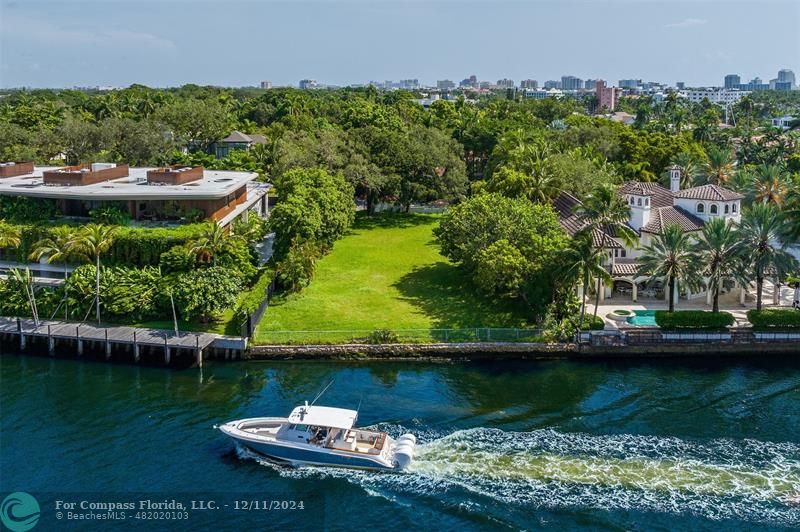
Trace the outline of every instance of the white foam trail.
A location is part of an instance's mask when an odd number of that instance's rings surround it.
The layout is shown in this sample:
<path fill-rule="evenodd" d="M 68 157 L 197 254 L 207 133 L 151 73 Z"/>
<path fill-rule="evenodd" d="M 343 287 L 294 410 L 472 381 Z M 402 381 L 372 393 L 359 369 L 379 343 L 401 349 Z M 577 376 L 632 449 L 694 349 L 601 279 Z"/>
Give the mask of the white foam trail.
<path fill-rule="evenodd" d="M 371 494 L 394 500 L 398 495 L 428 497 L 455 487 L 465 500 L 455 502 L 465 508 L 482 507 L 484 498 L 518 506 L 551 508 L 582 507 L 688 513 L 712 519 L 735 519 L 795 526 L 800 525 L 800 444 L 723 439 L 700 443 L 672 438 L 624 435 L 597 436 L 544 430 L 509 432 L 497 429 L 476 428 L 458 431 L 440 438 L 430 431 L 422 431 L 415 459 L 407 475 L 348 471 L 331 468 L 317 469 L 277 469 L 284 476 L 324 475 L 345 478 L 361 486 Z M 382 426 L 395 435 L 406 432 L 405 428 Z"/>

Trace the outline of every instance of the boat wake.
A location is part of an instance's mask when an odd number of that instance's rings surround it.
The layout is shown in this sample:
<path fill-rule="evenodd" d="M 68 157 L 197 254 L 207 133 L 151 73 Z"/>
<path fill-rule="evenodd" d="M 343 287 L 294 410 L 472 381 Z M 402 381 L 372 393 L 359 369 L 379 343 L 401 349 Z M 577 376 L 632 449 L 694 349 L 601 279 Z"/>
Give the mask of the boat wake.
<path fill-rule="evenodd" d="M 624 435 L 597 436 L 544 430 L 509 432 L 498 429 L 476 428 L 441 436 L 431 433 L 420 433 L 415 460 L 406 474 L 392 474 L 322 468 L 290 469 L 267 461 L 245 450 L 239 453 L 274 467 L 284 476 L 329 476 L 343 478 L 360 486 L 369 493 L 399 502 L 409 497 L 434 498 L 446 493 L 462 508 L 485 509 L 498 502 L 525 508 L 594 508 L 689 513 L 711 519 L 736 519 L 793 526 L 800 526 L 800 444 L 723 439 L 700 443 L 672 438 Z M 398 434 L 408 431 L 404 427 L 384 426 L 380 430 Z"/>

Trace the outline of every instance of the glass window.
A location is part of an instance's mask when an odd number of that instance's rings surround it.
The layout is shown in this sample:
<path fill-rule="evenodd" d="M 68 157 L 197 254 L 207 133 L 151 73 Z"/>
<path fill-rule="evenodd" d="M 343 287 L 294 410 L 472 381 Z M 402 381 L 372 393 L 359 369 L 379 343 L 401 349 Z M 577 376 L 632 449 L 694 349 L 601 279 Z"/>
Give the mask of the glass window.
<path fill-rule="evenodd" d="M 641 206 L 642 204 L 642 198 L 638 198 L 637 203 L 638 206 Z"/>
<path fill-rule="evenodd" d="M 732 212 L 735 213 L 737 212 L 737 204 L 735 203 L 733 204 L 732 205 Z"/>
<path fill-rule="evenodd" d="M 712 204 L 710 207 L 710 214 L 718 214 L 718 207 L 716 204 Z"/>
<path fill-rule="evenodd" d="M 729 213 L 729 206 L 730 205 L 726 204 L 724 206 L 724 213 L 727 214 Z"/>
<path fill-rule="evenodd" d="M 703 203 L 698 203 L 696 207 L 696 212 L 699 213 L 704 213 L 705 211 L 705 207 Z"/>

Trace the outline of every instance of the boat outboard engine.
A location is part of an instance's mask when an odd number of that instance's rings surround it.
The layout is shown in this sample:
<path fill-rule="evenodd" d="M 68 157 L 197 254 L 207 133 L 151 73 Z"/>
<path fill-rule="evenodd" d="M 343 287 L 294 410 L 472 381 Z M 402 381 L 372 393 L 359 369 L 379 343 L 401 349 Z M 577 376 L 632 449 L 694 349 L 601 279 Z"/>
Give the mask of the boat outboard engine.
<path fill-rule="evenodd" d="M 395 441 L 394 453 L 393 457 L 396 469 L 404 469 L 410 465 L 413 460 L 416 439 L 414 435 L 410 434 L 404 434 Z"/>

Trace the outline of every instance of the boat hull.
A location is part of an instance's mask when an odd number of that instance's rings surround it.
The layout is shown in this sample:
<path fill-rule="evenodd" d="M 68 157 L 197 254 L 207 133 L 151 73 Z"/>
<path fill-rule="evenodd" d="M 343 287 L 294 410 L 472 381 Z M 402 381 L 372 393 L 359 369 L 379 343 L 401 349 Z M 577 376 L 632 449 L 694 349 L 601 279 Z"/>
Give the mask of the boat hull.
<path fill-rule="evenodd" d="M 394 464 L 389 464 L 378 455 L 362 455 L 325 448 L 289 444 L 278 441 L 265 441 L 233 434 L 223 429 L 226 434 L 243 447 L 270 458 L 298 466 L 306 465 L 379 470 L 396 470 Z"/>

